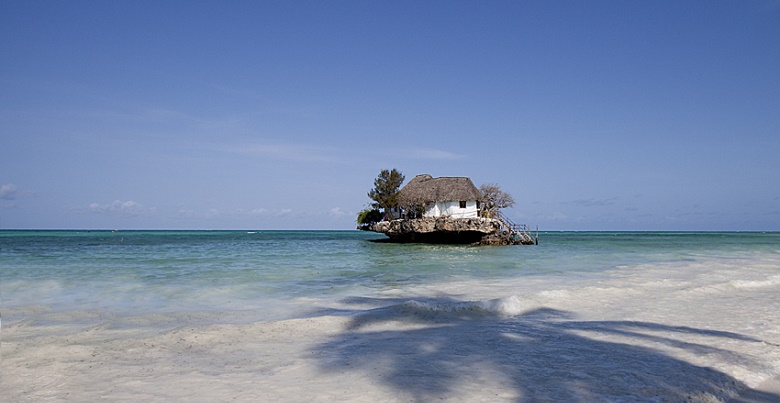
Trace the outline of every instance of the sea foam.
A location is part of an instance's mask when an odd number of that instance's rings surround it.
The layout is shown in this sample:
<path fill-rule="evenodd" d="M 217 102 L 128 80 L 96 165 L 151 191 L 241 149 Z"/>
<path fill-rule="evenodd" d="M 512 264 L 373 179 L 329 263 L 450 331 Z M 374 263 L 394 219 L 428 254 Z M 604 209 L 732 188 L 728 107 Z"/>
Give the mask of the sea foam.
<path fill-rule="evenodd" d="M 412 314 L 425 317 L 466 317 L 470 318 L 487 317 L 509 317 L 518 315 L 523 312 L 523 304 L 518 296 L 513 295 L 508 297 L 485 300 L 467 301 L 426 301 L 410 300 L 403 303 L 399 306 L 400 311 L 407 314 Z"/>
<path fill-rule="evenodd" d="M 735 288 L 746 289 L 750 289 L 770 287 L 780 285 L 780 275 L 775 275 L 767 278 L 763 280 L 733 280 L 730 282 Z"/>

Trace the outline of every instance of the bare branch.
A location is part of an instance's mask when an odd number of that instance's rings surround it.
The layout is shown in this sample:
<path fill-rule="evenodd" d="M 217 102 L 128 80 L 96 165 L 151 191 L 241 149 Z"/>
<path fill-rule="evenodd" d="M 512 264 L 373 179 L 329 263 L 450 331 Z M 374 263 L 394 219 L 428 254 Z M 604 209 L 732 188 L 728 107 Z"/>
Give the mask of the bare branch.
<path fill-rule="evenodd" d="M 482 184 L 479 189 L 483 196 L 484 207 L 483 210 L 487 217 L 493 217 L 499 209 L 512 207 L 515 203 L 513 197 L 509 194 L 505 192 L 496 184 L 489 184 Z"/>

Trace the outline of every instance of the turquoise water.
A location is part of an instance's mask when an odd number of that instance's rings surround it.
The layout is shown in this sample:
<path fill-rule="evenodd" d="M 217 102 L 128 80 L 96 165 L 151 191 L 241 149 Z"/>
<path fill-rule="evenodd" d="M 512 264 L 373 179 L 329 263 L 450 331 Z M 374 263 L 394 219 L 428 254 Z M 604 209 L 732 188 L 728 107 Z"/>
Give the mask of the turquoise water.
<path fill-rule="evenodd" d="M 483 247 L 455 245 L 394 244 L 372 241 L 385 239 L 383 235 L 356 231 L 0 231 L 0 273 L 2 277 L 2 305 L 14 320 L 14 309 L 34 307 L 39 310 L 58 311 L 74 310 L 107 312 L 113 315 L 127 315 L 152 312 L 174 314 L 178 312 L 246 313 L 245 320 L 274 319 L 306 315 L 322 301 L 354 296 L 370 297 L 383 292 L 442 283 L 492 280 L 551 279 L 561 282 L 574 282 L 598 277 L 627 266 L 695 261 L 699 259 L 745 259 L 780 254 L 780 233 L 717 233 L 561 232 L 541 233 L 539 246 Z"/>
<path fill-rule="evenodd" d="M 383 243 L 384 235 L 353 231 L 0 231 L 0 286 L 3 353 L 0 395 L 11 401 L 73 400 L 224 401 L 432 401 L 445 399 L 479 401 L 725 401 L 780 374 L 780 233 L 541 232 L 539 245 L 491 247 Z M 766 394 L 761 401 L 776 401 L 778 396 Z"/>

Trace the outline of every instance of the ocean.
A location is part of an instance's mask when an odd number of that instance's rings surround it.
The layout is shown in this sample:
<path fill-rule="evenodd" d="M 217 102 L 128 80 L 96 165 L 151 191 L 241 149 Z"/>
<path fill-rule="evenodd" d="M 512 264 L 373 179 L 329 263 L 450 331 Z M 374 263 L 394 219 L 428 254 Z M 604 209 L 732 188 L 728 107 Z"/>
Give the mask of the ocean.
<path fill-rule="evenodd" d="M 761 388 L 780 374 L 780 233 L 646 232 L 542 232 L 537 246 L 493 246 L 398 244 L 382 242 L 384 235 L 353 231 L 15 231 L 0 230 L 2 379 L 0 393 L 4 401 L 92 401 L 96 400 L 217 401 L 727 401 L 748 392 L 768 401 L 780 401 L 779 395 Z"/>

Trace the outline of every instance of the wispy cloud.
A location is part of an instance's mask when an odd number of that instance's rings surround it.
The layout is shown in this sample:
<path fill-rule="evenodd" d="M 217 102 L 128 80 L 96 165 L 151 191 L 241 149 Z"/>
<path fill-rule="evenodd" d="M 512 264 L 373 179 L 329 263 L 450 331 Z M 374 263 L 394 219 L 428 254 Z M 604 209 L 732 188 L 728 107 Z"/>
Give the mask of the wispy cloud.
<path fill-rule="evenodd" d="M 214 219 L 219 218 L 223 216 L 223 214 L 220 210 L 213 208 L 203 211 L 194 209 L 184 208 L 180 208 L 176 213 L 176 217 L 180 219 L 194 219 L 198 220 L 205 219 Z"/>
<path fill-rule="evenodd" d="M 15 200 L 18 192 L 16 185 L 12 184 L 4 184 L 0 186 L 0 199 L 5 200 Z"/>
<path fill-rule="evenodd" d="M 583 199 L 579 199 L 567 202 L 566 204 L 570 204 L 577 205 L 585 207 L 596 207 L 614 205 L 619 199 L 619 197 L 611 197 L 613 198 L 599 199 L 593 198 Z"/>
<path fill-rule="evenodd" d="M 242 217 L 259 217 L 266 216 L 272 214 L 272 212 L 265 208 L 256 208 L 252 209 L 238 209 L 234 211 L 235 215 Z"/>
<path fill-rule="evenodd" d="M 335 207 L 329 210 L 331 216 L 338 217 L 342 217 L 348 214 L 342 210 L 342 209 L 338 207 Z"/>
<path fill-rule="evenodd" d="M 144 215 L 152 214 L 157 211 L 154 207 L 148 208 L 135 201 L 124 201 L 116 200 L 108 204 L 92 203 L 87 207 L 87 211 L 94 213 L 130 217 L 134 217 Z"/>
<path fill-rule="evenodd" d="M 341 163 L 345 161 L 338 156 L 341 150 L 333 147 L 287 143 L 289 144 L 268 144 L 257 143 L 250 144 L 227 146 L 218 146 L 217 148 L 226 152 L 251 156 L 306 162 L 320 162 Z"/>
<path fill-rule="evenodd" d="M 286 209 L 281 209 L 277 214 L 278 217 L 281 217 L 288 216 L 293 213 L 293 210 L 288 208 Z"/>
<path fill-rule="evenodd" d="M 561 212 L 554 212 L 544 218 L 553 221 L 565 221 L 569 219 L 569 217 L 565 214 Z"/>
<path fill-rule="evenodd" d="M 456 160 L 465 158 L 465 156 L 444 150 L 420 148 L 408 148 L 410 149 L 400 150 L 394 154 L 407 158 L 423 160 Z"/>
<path fill-rule="evenodd" d="M 281 217 L 289 215 L 294 211 L 288 208 L 282 209 L 276 209 L 256 208 L 253 209 L 238 209 L 234 212 L 236 216 L 241 217 Z"/>

